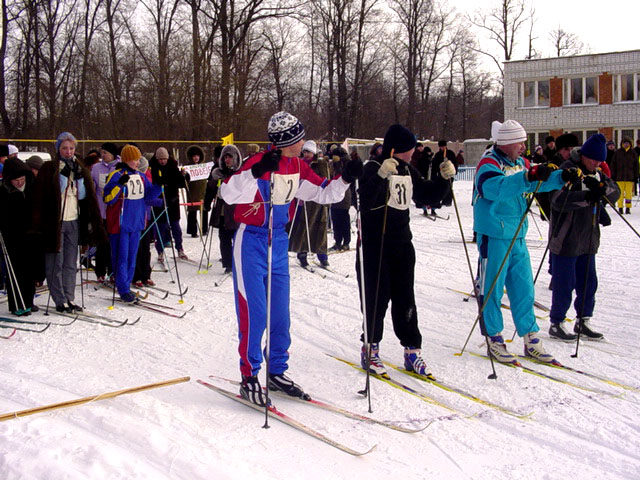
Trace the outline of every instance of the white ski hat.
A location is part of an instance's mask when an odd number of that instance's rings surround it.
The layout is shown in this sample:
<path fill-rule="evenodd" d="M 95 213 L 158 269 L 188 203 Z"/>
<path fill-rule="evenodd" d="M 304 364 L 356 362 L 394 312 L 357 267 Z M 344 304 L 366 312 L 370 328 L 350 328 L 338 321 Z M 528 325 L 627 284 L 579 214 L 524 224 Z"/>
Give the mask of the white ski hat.
<path fill-rule="evenodd" d="M 495 120 L 492 124 L 492 140 L 495 140 L 496 145 L 508 145 L 527 141 L 527 134 L 523 127 L 515 120 L 506 120 L 503 124 Z"/>
<path fill-rule="evenodd" d="M 312 140 L 307 140 L 304 144 L 302 148 L 302 152 L 307 151 L 312 153 L 315 155 L 317 152 L 317 147 L 316 143 Z"/>
<path fill-rule="evenodd" d="M 9 143 L 8 148 L 9 155 L 12 155 L 18 153 L 19 151 L 17 147 L 14 145 L 10 144 Z"/>

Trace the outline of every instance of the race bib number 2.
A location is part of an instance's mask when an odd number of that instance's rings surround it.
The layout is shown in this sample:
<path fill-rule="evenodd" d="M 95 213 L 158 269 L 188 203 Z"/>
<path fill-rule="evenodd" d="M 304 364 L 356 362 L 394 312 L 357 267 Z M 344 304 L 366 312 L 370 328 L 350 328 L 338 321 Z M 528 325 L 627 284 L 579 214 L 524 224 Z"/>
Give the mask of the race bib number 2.
<path fill-rule="evenodd" d="M 297 192 L 299 184 L 299 173 L 287 174 L 283 175 L 279 174 L 273 174 L 274 187 L 273 188 L 273 205 L 284 205 L 291 202 L 295 196 Z"/>

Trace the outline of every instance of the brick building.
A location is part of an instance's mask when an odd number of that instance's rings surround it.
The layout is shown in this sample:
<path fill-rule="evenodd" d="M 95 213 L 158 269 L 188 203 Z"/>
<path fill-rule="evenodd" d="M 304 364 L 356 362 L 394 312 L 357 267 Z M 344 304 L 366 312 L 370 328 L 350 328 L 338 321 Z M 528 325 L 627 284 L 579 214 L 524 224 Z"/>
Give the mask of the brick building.
<path fill-rule="evenodd" d="M 550 135 L 557 136 L 565 132 L 575 133 L 582 142 L 593 133 L 602 132 L 607 139 L 613 139 L 618 147 L 623 136 L 632 138 L 634 143 L 640 138 L 640 50 L 506 62 L 504 72 L 504 105 L 505 119 L 514 119 L 520 122 L 529 134 L 529 146 L 538 143 L 544 145 L 544 137 Z"/>

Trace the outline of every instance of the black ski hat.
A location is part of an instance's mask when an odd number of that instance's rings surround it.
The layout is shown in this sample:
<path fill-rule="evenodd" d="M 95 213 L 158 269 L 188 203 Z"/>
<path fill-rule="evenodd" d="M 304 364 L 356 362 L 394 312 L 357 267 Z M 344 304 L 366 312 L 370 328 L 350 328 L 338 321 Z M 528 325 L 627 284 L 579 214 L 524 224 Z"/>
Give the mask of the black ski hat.
<path fill-rule="evenodd" d="M 107 142 L 102 144 L 101 149 L 106 151 L 108 152 L 115 157 L 119 155 L 120 152 L 118 148 L 115 144 L 110 142 Z"/>
<path fill-rule="evenodd" d="M 571 148 L 580 146 L 579 140 L 575 134 L 570 133 L 566 133 L 557 137 L 556 142 L 556 149 L 559 150 L 566 147 Z"/>
<path fill-rule="evenodd" d="M 407 152 L 414 148 L 416 144 L 416 137 L 409 129 L 399 124 L 395 124 L 390 126 L 384 137 L 382 154 L 383 158 L 389 158 L 392 148 L 395 153 L 402 153 Z"/>
<path fill-rule="evenodd" d="M 21 160 L 17 158 L 9 158 L 4 162 L 3 175 L 3 181 L 9 181 L 24 176 L 31 176 L 32 173 L 28 166 Z"/>

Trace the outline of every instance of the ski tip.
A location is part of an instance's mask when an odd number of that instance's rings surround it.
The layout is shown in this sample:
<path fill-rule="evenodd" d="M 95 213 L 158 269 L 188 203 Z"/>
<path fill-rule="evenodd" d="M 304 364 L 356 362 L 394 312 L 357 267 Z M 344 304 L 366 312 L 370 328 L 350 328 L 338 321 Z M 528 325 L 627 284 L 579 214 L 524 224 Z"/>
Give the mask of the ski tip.
<path fill-rule="evenodd" d="M 462 356 L 462 353 L 458 352 L 454 353 L 453 352 L 453 356 L 457 356 L 458 357 Z"/>
<path fill-rule="evenodd" d="M 109 306 L 108 309 L 108 310 L 112 310 L 115 308 L 113 306 Z"/>
<path fill-rule="evenodd" d="M 522 367 L 522 364 L 517 360 L 515 360 L 510 364 L 516 367 Z"/>
<path fill-rule="evenodd" d="M 184 304 L 184 300 L 181 299 L 177 302 L 180 304 Z"/>

